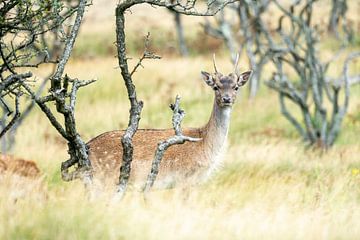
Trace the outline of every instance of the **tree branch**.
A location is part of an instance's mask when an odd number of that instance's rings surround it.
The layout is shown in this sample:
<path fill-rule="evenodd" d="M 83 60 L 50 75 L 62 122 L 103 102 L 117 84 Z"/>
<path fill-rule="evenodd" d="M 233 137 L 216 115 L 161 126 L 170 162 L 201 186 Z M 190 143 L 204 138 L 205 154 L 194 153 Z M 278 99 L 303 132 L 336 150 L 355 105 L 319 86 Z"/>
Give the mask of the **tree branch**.
<path fill-rule="evenodd" d="M 333 145 L 334 142 L 340 131 L 341 124 L 344 117 L 347 111 L 349 103 L 350 93 L 350 88 L 348 72 L 349 65 L 352 60 L 356 58 L 360 57 L 360 52 L 354 52 L 347 57 L 345 61 L 342 74 L 344 78 L 345 97 L 344 102 L 342 107 L 339 107 L 338 99 L 338 95 L 340 90 L 340 87 L 334 87 L 333 112 L 331 121 L 330 126 L 329 134 L 327 142 L 329 146 Z"/>
<path fill-rule="evenodd" d="M 80 0 L 75 21 L 66 42 L 63 52 L 51 81 L 51 89 L 54 90 L 61 88 L 61 78 L 64 72 L 65 67 L 70 57 L 74 44 L 80 28 L 85 9 L 87 5 L 87 0 Z"/>
<path fill-rule="evenodd" d="M 66 132 L 61 125 L 57 120 L 55 116 L 53 115 L 51 111 L 45 104 L 46 101 L 42 101 L 36 94 L 36 93 L 31 90 L 31 89 L 27 84 L 23 83 L 22 85 L 29 94 L 31 97 L 37 104 L 40 108 L 45 114 L 49 120 L 50 122 L 54 127 L 60 134 L 63 138 L 68 139 L 67 133 Z M 50 101 L 50 100 L 51 99 L 47 100 Z"/>
<path fill-rule="evenodd" d="M 145 47 L 143 55 L 141 57 L 138 62 L 133 69 L 130 74 L 131 78 L 135 72 L 138 68 L 138 67 L 142 66 L 142 61 L 145 59 L 161 59 L 161 57 L 149 51 L 150 33 L 149 31 L 147 35 L 145 38 Z"/>
<path fill-rule="evenodd" d="M 138 128 L 140 117 L 141 112 L 143 107 L 143 102 L 138 100 L 136 94 L 135 86 L 132 81 L 131 74 L 129 73 L 126 54 L 125 31 L 124 33 L 125 26 L 125 22 L 124 11 L 128 8 L 123 5 L 131 1 L 127 1 L 118 5 L 116 9 L 116 28 L 117 46 L 119 66 L 120 67 L 122 76 L 128 93 L 128 97 L 130 102 L 130 114 L 128 126 L 121 140 L 123 150 L 122 161 L 120 172 L 119 181 L 117 189 L 117 196 L 121 199 L 124 194 L 126 190 L 128 181 L 130 176 L 133 151 L 132 137 L 133 137 Z"/>
<path fill-rule="evenodd" d="M 11 127 L 15 124 L 17 120 L 20 116 L 19 105 L 19 100 L 20 94 L 17 94 L 15 98 L 15 113 L 13 117 L 9 123 L 1 130 L 0 134 L 0 138 L 2 138 L 7 131 L 10 130 Z"/>
<path fill-rule="evenodd" d="M 176 95 L 175 103 L 170 105 L 170 107 L 173 112 L 172 122 L 174 131 L 175 131 L 175 136 L 171 137 L 166 140 L 159 142 L 156 150 L 150 173 L 149 174 L 145 186 L 143 190 L 145 194 L 150 190 L 154 183 L 158 174 L 161 161 L 166 150 L 170 147 L 177 144 L 182 144 L 188 141 L 191 142 L 197 142 L 201 140 L 201 138 L 194 138 L 182 135 L 181 123 L 185 115 L 185 111 L 180 108 L 180 97 Z"/>

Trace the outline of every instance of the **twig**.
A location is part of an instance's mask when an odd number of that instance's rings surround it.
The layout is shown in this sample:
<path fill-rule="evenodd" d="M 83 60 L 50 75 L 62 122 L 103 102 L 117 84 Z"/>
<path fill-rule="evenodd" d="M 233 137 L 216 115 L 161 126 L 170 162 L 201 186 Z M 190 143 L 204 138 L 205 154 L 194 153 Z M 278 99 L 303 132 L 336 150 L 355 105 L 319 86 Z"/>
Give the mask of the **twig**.
<path fill-rule="evenodd" d="M 161 59 L 161 56 L 159 56 L 149 51 L 150 33 L 149 31 L 145 38 L 145 47 L 143 55 L 141 57 L 138 62 L 133 69 L 130 74 L 131 78 L 134 73 L 135 73 L 138 68 L 138 67 L 142 66 L 142 61 L 145 59 Z"/>
<path fill-rule="evenodd" d="M 185 112 L 180 107 L 180 97 L 176 95 L 175 103 L 170 105 L 170 107 L 173 112 L 172 122 L 174 131 L 176 135 L 171 137 L 166 140 L 159 142 L 155 154 L 154 159 L 152 163 L 151 171 L 148 176 L 143 192 L 146 194 L 154 184 L 159 171 L 160 164 L 165 152 L 170 146 L 178 144 L 182 144 L 188 141 L 191 142 L 197 142 L 203 140 L 200 138 L 195 138 L 183 135 L 181 128 L 181 122 L 185 116 Z"/>
<path fill-rule="evenodd" d="M 70 36 L 67 39 L 63 53 L 60 59 L 54 74 L 52 78 L 51 84 L 51 88 L 54 90 L 60 89 L 61 85 L 61 76 L 63 75 L 66 63 L 67 63 L 70 57 L 75 41 L 78 34 L 86 6 L 87 6 L 87 0 L 80 0 L 79 5 L 77 10 L 77 14 L 72 28 L 70 32 Z"/>
<path fill-rule="evenodd" d="M 66 132 L 51 111 L 45 104 L 46 101 L 42 101 L 42 99 L 37 96 L 35 92 L 33 92 L 29 86 L 27 84 L 23 83 L 22 85 L 27 92 L 28 92 L 31 97 L 37 104 L 45 114 L 49 120 L 50 122 L 55 128 L 62 136 L 63 138 L 67 139 L 68 137 Z M 50 101 L 50 99 L 47 100 Z"/>
<path fill-rule="evenodd" d="M 2 138 L 7 131 L 15 124 L 17 120 L 20 116 L 19 105 L 19 100 L 20 94 L 17 94 L 15 98 L 15 112 L 14 116 L 11 120 L 5 127 L 6 128 L 3 128 L 0 134 L 0 138 Z"/>
<path fill-rule="evenodd" d="M 196 16 L 213 16 L 215 15 L 222 9 L 227 5 L 233 3 L 240 1 L 238 0 L 225 0 L 218 3 L 217 1 L 209 1 L 205 10 L 203 11 L 199 11 L 197 10 L 195 5 L 196 5 L 197 0 L 191 0 L 183 1 L 175 0 L 177 1 L 161 0 L 138 0 L 132 1 L 130 0 L 130 2 L 137 2 L 134 4 L 142 3 L 146 3 L 157 6 L 169 8 L 176 12 L 180 13 L 180 14 Z M 217 7 L 215 4 L 213 3 L 217 3 Z"/>
<path fill-rule="evenodd" d="M 3 96 L 0 96 L 0 102 L 2 103 L 3 109 L 3 110 L 7 112 L 6 115 L 4 111 L 3 115 L 5 116 L 8 116 L 12 114 L 12 111 L 8 105 L 3 98 Z"/>
<path fill-rule="evenodd" d="M 4 81 L 0 82 L 0 93 L 5 90 L 6 90 L 12 85 L 16 83 L 18 83 L 25 80 L 26 78 L 30 78 L 32 75 L 32 73 L 28 72 L 29 73 L 17 74 L 12 74 L 7 77 L 6 78 Z"/>

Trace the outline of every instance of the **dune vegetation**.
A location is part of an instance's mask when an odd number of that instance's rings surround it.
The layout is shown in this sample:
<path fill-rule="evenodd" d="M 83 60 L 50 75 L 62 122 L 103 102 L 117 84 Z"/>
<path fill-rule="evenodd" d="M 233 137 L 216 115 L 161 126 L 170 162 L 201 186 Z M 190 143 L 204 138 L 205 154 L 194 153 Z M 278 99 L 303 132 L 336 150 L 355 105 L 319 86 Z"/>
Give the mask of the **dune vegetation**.
<path fill-rule="evenodd" d="M 38 108 L 33 111 L 18 131 L 16 138 L 16 145 L 11 154 L 18 157 L 35 161 L 41 172 L 40 178 L 34 179 L 10 175 L 2 176 L 0 180 L 0 239 L 189 239 L 360 239 L 360 84 L 352 86 L 349 110 L 344 120 L 340 137 L 332 148 L 326 151 L 306 147 L 291 124 L 281 114 L 276 93 L 262 85 L 258 95 L 254 100 L 248 101 L 246 87 L 242 90 L 234 107 L 229 135 L 229 146 L 222 168 L 207 182 L 198 186 L 151 191 L 145 202 L 142 192 L 129 191 L 121 202 L 110 202 L 107 196 L 89 198 L 80 181 L 62 182 L 60 174 L 60 164 L 68 158 L 66 142 L 61 138 Z M 139 98 L 145 103 L 139 128 L 171 128 L 171 112 L 168 107 L 178 93 L 182 98 L 181 106 L 187 112 L 182 126 L 197 127 L 205 124 L 210 114 L 213 101 L 213 91 L 200 80 L 200 70 L 212 71 L 212 52 L 217 51 L 217 64 L 222 72 L 230 72 L 232 68 L 228 53 L 220 40 L 204 37 L 200 27 L 201 18 L 190 17 L 184 18 L 191 55 L 186 58 L 179 56 L 176 50 L 176 37 L 173 32 L 172 17 L 167 11 L 140 5 L 127 15 L 128 48 L 131 56 L 130 67 L 135 65 L 142 50 L 144 36 L 150 31 L 152 47 L 164 58 L 160 60 L 146 61 L 134 76 Z M 78 129 L 83 139 L 87 141 L 103 132 L 116 129 L 122 129 L 127 126 L 129 104 L 115 56 L 114 9 L 116 2 L 101 0 L 95 2 L 90 8 L 74 50 L 74 54 L 65 71 L 69 76 L 81 79 L 98 79 L 95 83 L 80 90 L 77 101 L 76 116 Z M 336 43 L 330 38 L 325 37 L 321 48 L 325 59 L 334 50 Z M 350 0 L 352 7 L 349 12 L 359 28 L 359 3 Z M 242 72 L 249 68 L 247 58 L 243 55 L 239 65 Z M 37 76 L 44 76 L 51 70 L 45 67 L 36 70 Z M 340 73 L 343 67 L 333 63 L 331 72 Z M 360 63 L 356 62 L 350 71 L 359 73 Z M 360 49 L 360 42 L 355 40 L 353 50 Z M 272 67 L 267 67 L 265 76 L 272 74 Z M 358 30 L 356 37 L 360 38 Z"/>

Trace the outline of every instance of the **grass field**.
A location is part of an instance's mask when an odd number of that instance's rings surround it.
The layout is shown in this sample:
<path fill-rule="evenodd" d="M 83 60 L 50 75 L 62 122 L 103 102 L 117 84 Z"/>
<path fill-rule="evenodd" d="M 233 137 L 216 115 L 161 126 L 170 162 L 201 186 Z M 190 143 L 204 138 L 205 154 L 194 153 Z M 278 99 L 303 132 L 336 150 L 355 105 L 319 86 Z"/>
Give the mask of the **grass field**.
<path fill-rule="evenodd" d="M 9 176 L 2 178 L 0 182 L 0 239 L 176 239 L 360 239 L 360 85 L 352 87 L 349 114 L 345 117 L 340 137 L 333 148 L 326 152 L 306 149 L 292 126 L 281 116 L 276 94 L 263 86 L 255 101 L 247 101 L 247 89 L 243 90 L 233 111 L 228 151 L 225 157 L 223 168 L 208 182 L 202 185 L 179 189 L 159 190 L 151 192 L 146 202 L 139 192 L 129 192 L 121 203 L 110 203 L 106 196 L 89 200 L 80 182 L 64 183 L 60 177 L 60 163 L 68 158 L 66 142 L 62 140 L 39 109 L 34 110 L 17 134 L 17 143 L 12 155 L 36 161 L 42 173 L 41 180 L 32 180 Z M 66 71 L 70 76 L 82 79 L 99 79 L 96 83 L 79 91 L 76 114 L 79 132 L 86 141 L 105 131 L 125 128 L 128 120 L 128 103 L 116 58 L 111 55 L 113 51 L 113 7 L 105 7 L 104 2 L 114 5 L 102 0 L 94 3 L 76 46 L 76 55 L 67 66 Z M 171 113 L 167 106 L 177 94 L 182 95 L 182 105 L 187 113 L 182 126 L 195 127 L 205 124 L 211 112 L 213 93 L 200 79 L 200 70 L 212 71 L 211 55 L 213 50 L 209 49 L 207 53 L 194 55 L 188 58 L 181 58 L 175 53 L 165 51 L 162 60 L 147 61 L 134 77 L 139 96 L 145 103 L 140 124 L 141 128 L 171 128 Z M 142 45 L 142 37 L 149 31 L 159 31 L 159 35 L 153 34 L 155 44 L 162 45 L 155 39 L 168 37 L 160 34 L 162 29 L 172 29 L 171 16 L 164 12 L 140 8 L 128 16 L 129 42 L 134 45 L 130 62 L 132 67 L 136 62 L 137 54 Z M 222 72 L 229 72 L 232 68 L 227 55 L 220 44 L 219 49 L 218 65 Z M 197 25 L 190 32 L 189 38 L 197 38 L 198 19 L 186 18 L 186 26 Z M 247 61 L 244 57 L 240 63 L 241 70 L 248 70 Z M 333 50 L 330 43 L 324 45 L 324 56 Z M 45 75 L 48 69 L 38 69 L 38 75 Z M 162 13 L 165 17 L 161 24 L 156 20 Z M 359 73 L 359 62 L 351 71 Z M 108 51 L 100 48 L 105 40 Z M 332 71 L 338 72 L 342 69 L 335 65 Z M 208 39 L 208 44 L 219 44 Z M 98 36 L 93 42 L 91 36 Z M 171 42 L 169 51 L 174 47 Z M 355 6 L 351 11 L 356 13 Z"/>

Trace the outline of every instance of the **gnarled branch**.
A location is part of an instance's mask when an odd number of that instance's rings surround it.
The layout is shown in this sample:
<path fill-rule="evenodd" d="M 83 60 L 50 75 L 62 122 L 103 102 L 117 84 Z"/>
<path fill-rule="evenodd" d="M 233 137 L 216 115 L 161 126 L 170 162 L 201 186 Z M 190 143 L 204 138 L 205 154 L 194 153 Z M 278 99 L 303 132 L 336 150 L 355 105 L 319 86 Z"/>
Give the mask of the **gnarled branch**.
<path fill-rule="evenodd" d="M 158 174 L 161 161 L 166 150 L 170 147 L 177 144 L 182 144 L 188 141 L 191 142 L 196 142 L 201 140 L 201 138 L 195 138 L 183 135 L 181 128 L 181 122 L 185 116 L 185 112 L 180 107 L 180 97 L 176 95 L 175 103 L 170 105 L 171 110 L 173 111 L 172 123 L 174 131 L 175 131 L 175 135 L 171 137 L 166 140 L 159 142 L 156 150 L 150 173 L 149 174 L 145 186 L 143 190 L 146 194 L 150 190 L 154 183 Z"/>

